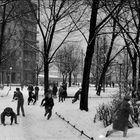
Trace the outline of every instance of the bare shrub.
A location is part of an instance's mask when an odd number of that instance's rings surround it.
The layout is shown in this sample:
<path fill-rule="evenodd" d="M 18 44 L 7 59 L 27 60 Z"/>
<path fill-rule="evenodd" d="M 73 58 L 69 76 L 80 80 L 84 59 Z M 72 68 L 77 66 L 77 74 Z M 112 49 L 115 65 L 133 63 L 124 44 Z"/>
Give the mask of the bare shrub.
<path fill-rule="evenodd" d="M 114 113 L 116 112 L 118 105 L 122 100 L 123 99 L 120 99 L 118 94 L 114 96 L 112 101 L 110 102 L 112 103 L 104 104 L 104 103 L 98 106 L 97 110 L 96 108 L 97 112 L 95 115 L 94 119 L 94 123 L 96 123 L 98 121 L 102 121 L 104 126 L 105 127 L 109 126 L 112 122 L 114 117 Z"/>

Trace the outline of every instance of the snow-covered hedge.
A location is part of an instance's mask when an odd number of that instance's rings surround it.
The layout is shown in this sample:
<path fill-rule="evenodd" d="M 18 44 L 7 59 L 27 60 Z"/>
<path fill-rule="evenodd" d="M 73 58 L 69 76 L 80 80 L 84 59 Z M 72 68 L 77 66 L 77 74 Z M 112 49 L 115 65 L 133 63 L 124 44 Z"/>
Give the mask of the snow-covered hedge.
<path fill-rule="evenodd" d="M 98 121 L 102 121 L 104 126 L 105 127 L 109 126 L 112 122 L 113 120 L 113 116 L 116 109 L 118 105 L 122 100 L 123 99 L 120 99 L 118 95 L 117 95 L 113 97 L 113 101 L 112 102 L 108 104 L 104 104 L 104 103 L 98 106 L 97 110 L 96 108 L 97 112 L 94 118 L 94 123 L 96 123 Z"/>

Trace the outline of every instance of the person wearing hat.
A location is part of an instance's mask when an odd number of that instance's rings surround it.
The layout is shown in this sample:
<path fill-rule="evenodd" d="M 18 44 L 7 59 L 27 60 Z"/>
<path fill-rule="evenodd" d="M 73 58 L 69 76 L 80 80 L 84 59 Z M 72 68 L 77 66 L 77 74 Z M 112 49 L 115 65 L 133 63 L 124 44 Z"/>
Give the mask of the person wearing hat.
<path fill-rule="evenodd" d="M 129 103 L 129 102 L 131 98 L 129 95 L 126 95 L 123 100 L 118 106 L 114 114 L 113 126 L 112 130 L 108 131 L 107 130 L 106 137 L 107 137 L 113 133 L 117 131 L 122 131 L 123 133 L 123 137 L 126 137 L 129 123 L 129 116 L 130 114 L 133 115 L 133 110 Z"/>

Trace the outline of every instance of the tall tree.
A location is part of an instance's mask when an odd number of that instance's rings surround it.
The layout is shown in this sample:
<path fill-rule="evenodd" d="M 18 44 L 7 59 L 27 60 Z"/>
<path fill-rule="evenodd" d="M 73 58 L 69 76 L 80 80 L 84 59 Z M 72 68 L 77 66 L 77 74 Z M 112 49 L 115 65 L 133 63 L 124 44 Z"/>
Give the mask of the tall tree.
<path fill-rule="evenodd" d="M 85 59 L 84 69 L 83 76 L 82 87 L 82 91 L 80 101 L 80 109 L 83 110 L 88 111 L 88 96 L 89 80 L 90 70 L 91 66 L 92 58 L 94 51 L 95 40 L 96 28 L 97 16 L 99 4 L 100 1 L 98 0 L 94 0 L 92 1 L 92 5 L 91 9 L 92 7 L 90 22 L 89 37 L 87 49 Z"/>
<path fill-rule="evenodd" d="M 135 91 L 137 88 L 137 77 L 136 79 L 137 75 L 137 60 L 140 55 L 139 45 L 138 47 L 140 32 L 139 34 L 140 27 L 139 29 L 140 25 L 140 18 L 139 14 L 140 10 L 139 5 L 140 7 L 140 2 L 137 0 L 131 1 L 127 0 L 126 3 L 125 9 L 126 9 L 125 15 L 129 14 L 128 15 L 130 16 L 127 16 L 127 20 L 126 21 L 126 16 L 122 15 L 124 16 L 121 19 L 121 23 L 118 17 L 116 19 L 113 14 L 112 17 L 117 23 L 122 30 L 124 32 L 122 33 L 126 35 L 125 39 L 126 37 L 125 43 L 127 39 L 128 44 L 127 42 L 128 45 L 129 43 L 130 41 L 132 45 L 133 43 L 133 52 L 131 56 L 129 55 L 130 56 L 133 68 L 133 87 Z M 128 22 L 127 23 L 125 26 L 124 23 L 124 22 Z M 106 10 L 110 11 L 110 9 L 108 9 Z M 127 52 L 130 54 L 130 51 Z M 125 21 L 124 20 L 125 18 Z M 128 46 L 129 48 L 129 45 Z M 132 48 L 131 49 L 132 51 Z"/>
<path fill-rule="evenodd" d="M 30 0 L 27 0 L 33 12 L 39 28 L 41 33 L 41 35 L 43 42 L 43 54 L 42 52 L 44 59 L 44 93 L 47 93 L 49 86 L 49 65 L 53 59 L 54 56 L 57 51 L 62 45 L 66 40 L 71 33 L 76 29 L 74 24 L 69 17 L 69 15 L 74 16 L 75 16 L 75 22 L 78 23 L 82 17 L 84 13 L 84 9 L 83 12 L 79 13 L 79 8 L 83 5 L 81 1 L 74 0 L 68 1 L 70 0 L 48 0 L 50 1 L 42 0 L 38 0 L 37 3 L 37 8 L 35 9 L 33 5 Z M 61 41 L 60 41 L 56 44 L 55 45 L 54 40 L 56 40 L 56 36 L 58 39 L 60 36 L 61 35 Z M 36 11 L 37 9 L 38 13 L 38 15 L 37 17 Z M 63 32 L 63 36 L 61 33 Z M 59 33 L 59 37 L 58 35 Z M 53 49 L 53 53 L 52 51 Z"/>
<path fill-rule="evenodd" d="M 97 92 L 96 94 L 100 96 L 101 90 L 102 87 L 105 79 L 105 76 L 109 66 L 110 66 L 112 60 L 116 57 L 113 57 L 113 59 L 111 57 L 113 48 L 115 41 L 119 35 L 120 31 L 121 30 L 118 30 L 117 22 L 116 21 L 112 19 L 110 29 L 110 31 L 112 26 L 111 38 L 110 36 L 111 40 L 110 38 L 110 44 L 108 48 L 108 50 L 105 55 L 106 55 L 105 59 L 105 63 L 104 63 L 102 71 L 100 77 L 98 85 Z M 119 15 L 123 13 L 120 13 L 123 5 L 120 5 L 115 14 L 114 13 L 114 17 L 119 17 Z M 106 31 L 106 36 L 107 34 L 109 35 Z M 114 4 L 111 5 L 114 7 Z M 117 56 L 116 53 L 115 56 Z M 108 6 L 107 4 L 106 6 Z M 110 8 L 110 5 L 109 6 Z M 118 52 L 117 53 L 118 55 Z"/>
<path fill-rule="evenodd" d="M 11 1 L 7 1 L 7 0 L 6 1 L 2 0 L 0 6 L 1 16 L 0 14 L 1 18 L 0 23 L 1 24 L 0 29 L 0 66 L 3 58 L 3 56 L 2 55 L 4 47 L 4 41 L 5 37 L 4 39 L 5 32 L 5 29 L 7 24 L 11 19 L 12 14 L 15 9 L 15 6 L 13 6 L 9 7 L 10 3 L 12 6 L 12 2 Z"/>
<path fill-rule="evenodd" d="M 80 53 L 79 55 L 80 50 L 78 45 L 73 43 L 67 43 L 57 52 L 56 57 L 56 64 L 60 72 L 63 76 L 63 81 L 65 84 L 68 76 L 69 78 L 69 87 L 71 86 L 71 82 L 72 74 L 76 72 L 77 68 L 78 70 L 80 66 L 81 57 Z"/>
<path fill-rule="evenodd" d="M 94 52 L 95 41 L 96 39 L 97 34 L 101 29 L 106 24 L 110 18 L 112 14 L 114 14 L 119 7 L 122 3 L 122 0 L 118 2 L 117 3 L 116 5 L 106 17 L 102 19 L 102 21 L 97 24 L 97 20 L 99 5 L 101 1 L 99 0 L 92 0 L 91 11 L 90 23 L 89 36 L 87 48 L 86 53 L 84 64 L 83 80 L 82 83 L 82 91 L 80 101 L 80 109 L 83 110 L 88 111 L 88 98 L 89 82 L 90 71 L 92 59 Z"/>

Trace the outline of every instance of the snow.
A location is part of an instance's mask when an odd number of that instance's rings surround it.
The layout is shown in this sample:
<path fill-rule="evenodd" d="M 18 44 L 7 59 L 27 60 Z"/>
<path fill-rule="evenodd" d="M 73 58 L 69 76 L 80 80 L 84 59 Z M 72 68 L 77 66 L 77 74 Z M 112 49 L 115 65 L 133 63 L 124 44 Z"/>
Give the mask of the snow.
<path fill-rule="evenodd" d="M 52 117 L 48 121 L 44 115 L 44 108 L 40 107 L 40 103 L 43 97 L 43 87 L 40 87 L 39 100 L 35 105 L 27 105 L 27 94 L 28 96 L 27 87 L 22 90 L 25 100 L 24 108 L 26 117 L 18 116 L 18 125 L 14 124 L 11 127 L 10 122 L 10 121 L 8 117 L 6 117 L 6 121 L 7 125 L 6 126 L 0 125 L 0 140 L 89 140 L 88 138 L 83 135 L 81 137 L 81 134 L 70 125 L 63 120 L 58 117 L 55 113 L 56 112 L 59 114 L 72 124 L 76 126 L 79 130 L 83 130 L 89 137 L 93 137 L 96 140 L 107 140 L 105 139 L 114 140 L 122 140 L 127 139 L 122 137 L 122 132 L 118 132 L 113 134 L 107 138 L 105 136 L 106 132 L 111 129 L 111 126 L 104 128 L 101 122 L 93 123 L 93 119 L 96 111 L 96 107 L 100 104 L 104 102 L 105 103 L 107 103 L 113 99 L 108 97 L 112 96 L 112 95 L 116 93 L 117 93 L 118 89 L 116 88 L 107 88 L 105 93 L 102 93 L 100 98 L 95 93 L 95 89 L 94 87 L 90 87 L 89 92 L 89 110 L 88 112 L 82 111 L 79 110 L 79 101 L 73 104 L 71 103 L 72 99 L 70 98 L 66 99 L 66 101 L 62 103 L 63 102 L 58 102 L 58 98 L 54 98 L 55 105 L 54 105 Z M 8 106 L 13 108 L 13 109 L 16 113 L 16 101 L 12 103 L 12 99 L 13 93 L 16 87 L 12 87 L 12 88 L 9 93 L 8 96 L 4 96 L 8 93 L 9 87 L 4 87 L 4 89 L 0 91 L 0 112 L 2 112 L 4 108 Z M 135 125 L 133 129 L 129 129 L 128 131 L 127 140 L 139 140 L 140 134 L 139 128 Z M 79 88 L 80 87 L 70 87 L 72 88 L 68 88 L 68 95 L 74 95 L 75 93 Z"/>

